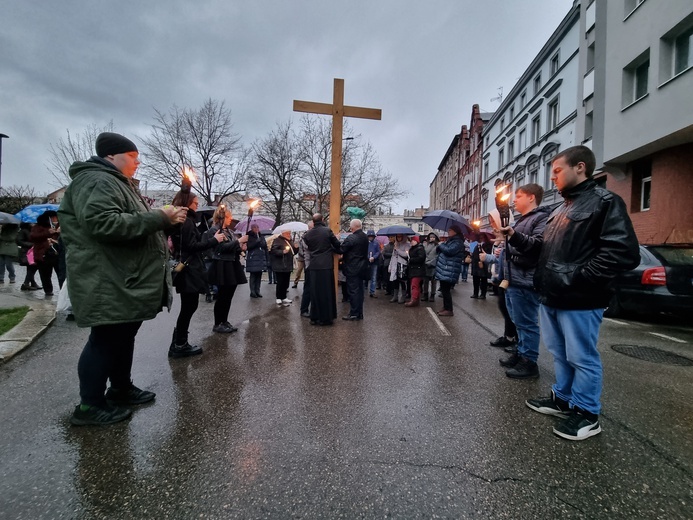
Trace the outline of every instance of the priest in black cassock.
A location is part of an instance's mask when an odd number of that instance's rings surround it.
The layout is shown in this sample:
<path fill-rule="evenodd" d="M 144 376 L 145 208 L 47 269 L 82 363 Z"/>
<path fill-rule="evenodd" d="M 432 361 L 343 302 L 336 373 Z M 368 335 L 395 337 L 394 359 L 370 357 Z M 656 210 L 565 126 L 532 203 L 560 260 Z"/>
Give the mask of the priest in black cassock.
<path fill-rule="evenodd" d="M 310 254 L 310 262 L 306 269 L 310 271 L 309 281 L 310 287 L 310 319 L 312 325 L 332 325 L 337 316 L 336 299 L 334 275 L 334 255 L 341 253 L 339 240 L 324 222 L 321 214 L 315 214 L 312 219 L 314 227 L 305 233 L 303 240 Z"/>

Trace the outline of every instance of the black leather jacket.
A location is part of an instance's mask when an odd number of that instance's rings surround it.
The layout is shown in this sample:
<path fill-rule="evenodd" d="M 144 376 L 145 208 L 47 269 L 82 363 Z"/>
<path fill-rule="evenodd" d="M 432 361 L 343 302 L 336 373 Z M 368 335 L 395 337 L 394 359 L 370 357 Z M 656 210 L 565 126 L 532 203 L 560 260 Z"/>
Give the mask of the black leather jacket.
<path fill-rule="evenodd" d="M 610 283 L 619 272 L 635 268 L 640 262 L 638 242 L 624 202 L 620 197 L 607 190 L 598 187 L 593 180 L 589 179 L 568 190 L 561 192 L 565 202 L 549 215 L 545 230 L 543 247 L 535 273 L 535 283 L 540 295 L 540 301 L 547 306 L 562 309 L 595 309 L 607 307 L 612 293 Z"/>

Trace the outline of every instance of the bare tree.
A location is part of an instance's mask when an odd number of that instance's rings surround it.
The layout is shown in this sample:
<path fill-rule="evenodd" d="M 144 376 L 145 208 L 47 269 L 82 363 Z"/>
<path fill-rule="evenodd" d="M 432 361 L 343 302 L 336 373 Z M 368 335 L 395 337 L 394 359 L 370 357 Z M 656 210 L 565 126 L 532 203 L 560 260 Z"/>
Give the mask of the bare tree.
<path fill-rule="evenodd" d="M 12 214 L 16 213 L 26 206 L 41 201 L 37 196 L 34 188 L 29 186 L 14 186 L 4 187 L 0 188 L 0 211 Z"/>
<path fill-rule="evenodd" d="M 66 130 L 67 138 L 60 138 L 56 143 L 49 145 L 49 163 L 45 166 L 55 181 L 55 186 L 59 188 L 70 183 L 70 179 L 68 171 L 70 166 L 76 161 L 84 161 L 90 158 L 94 153 L 94 144 L 98 135 L 103 132 L 109 132 L 113 131 L 113 122 L 111 121 L 102 127 L 100 127 L 95 124 L 89 125 L 83 132 L 72 135 L 69 129 Z"/>
<path fill-rule="evenodd" d="M 198 181 L 193 184 L 193 189 L 209 204 L 216 198 L 221 198 L 244 190 L 250 164 L 250 150 L 242 148 L 240 135 L 234 134 L 230 110 L 226 108 L 224 102 L 215 101 L 210 98 L 198 109 L 180 109 L 175 106 L 166 114 L 156 109 L 151 134 L 141 140 L 145 143 L 143 158 L 142 177 L 166 188 L 182 185 L 182 168 L 190 166 L 195 172 Z"/>
<path fill-rule="evenodd" d="M 275 227 L 280 224 L 289 211 L 289 201 L 293 191 L 292 184 L 299 180 L 301 159 L 300 146 L 292 127 L 291 121 L 282 124 L 278 122 L 276 128 L 266 138 L 256 141 L 253 145 L 254 168 L 250 176 L 249 188 L 256 190 L 266 203 L 264 207 L 275 219 Z"/>

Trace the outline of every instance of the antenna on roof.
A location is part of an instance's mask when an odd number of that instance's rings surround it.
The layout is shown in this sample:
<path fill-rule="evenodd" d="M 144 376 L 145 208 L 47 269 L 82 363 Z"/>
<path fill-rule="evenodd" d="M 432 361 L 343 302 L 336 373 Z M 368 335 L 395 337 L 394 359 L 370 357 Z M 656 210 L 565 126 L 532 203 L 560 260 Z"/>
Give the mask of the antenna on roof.
<path fill-rule="evenodd" d="M 503 96 L 503 87 L 501 86 L 499 87 L 498 88 L 498 95 L 490 100 L 492 102 L 497 102 L 495 101 L 502 102 Z"/>

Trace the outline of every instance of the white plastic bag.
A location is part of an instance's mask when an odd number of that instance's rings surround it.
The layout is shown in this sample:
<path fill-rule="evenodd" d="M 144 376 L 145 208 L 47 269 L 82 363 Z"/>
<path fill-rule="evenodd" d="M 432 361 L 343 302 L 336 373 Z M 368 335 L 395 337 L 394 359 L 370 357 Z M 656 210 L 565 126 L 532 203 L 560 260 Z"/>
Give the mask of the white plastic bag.
<path fill-rule="evenodd" d="M 57 312 L 64 312 L 71 313 L 72 311 L 71 303 L 68 292 L 68 285 L 66 279 L 62 287 L 59 292 L 57 306 Z"/>

